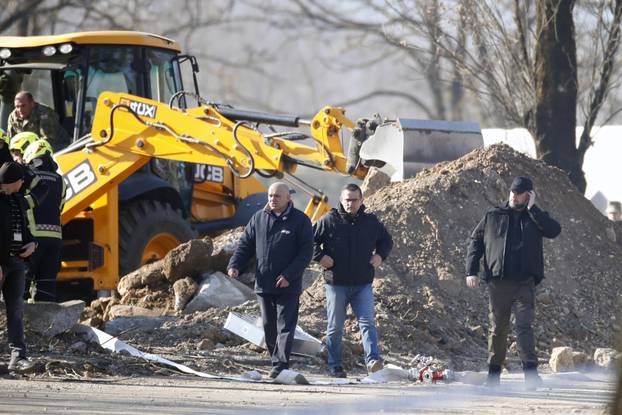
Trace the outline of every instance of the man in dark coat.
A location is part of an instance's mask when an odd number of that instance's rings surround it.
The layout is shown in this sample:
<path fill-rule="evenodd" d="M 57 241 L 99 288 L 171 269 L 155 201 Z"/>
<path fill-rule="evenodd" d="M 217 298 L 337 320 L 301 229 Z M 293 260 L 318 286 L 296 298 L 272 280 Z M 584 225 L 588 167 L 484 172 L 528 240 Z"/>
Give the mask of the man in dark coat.
<path fill-rule="evenodd" d="M 270 354 L 272 365 L 271 378 L 276 378 L 283 369 L 288 369 L 291 350 L 298 317 L 299 299 L 302 289 L 302 275 L 311 259 L 313 251 L 313 236 L 311 222 L 305 214 L 292 206 L 288 185 L 278 182 L 270 186 L 268 192 L 268 204 L 251 218 L 245 229 L 238 246 L 228 265 L 228 273 L 230 277 L 237 278 L 240 270 L 244 269 L 251 258 L 256 255 L 255 290 L 257 294 L 262 315 L 266 346 Z"/>
<path fill-rule="evenodd" d="M 24 259 L 28 257 L 34 252 L 36 245 L 30 232 L 26 218 L 27 203 L 19 190 L 23 184 L 23 171 L 20 165 L 14 162 L 6 162 L 0 168 L 0 279 L 7 317 L 7 335 L 11 352 L 11 357 L 8 367 L 10 371 L 24 372 L 33 368 L 33 363 L 26 358 L 26 348 L 24 336 L 23 319 L 24 306 L 23 299 L 25 284 L 25 268 Z"/>
<path fill-rule="evenodd" d="M 375 270 L 388 257 L 393 245 L 392 238 L 384 226 L 374 214 L 366 212 L 361 189 L 355 184 L 349 184 L 342 190 L 338 207 L 325 215 L 314 225 L 314 259 L 324 267 L 328 325 L 327 330 L 327 338 L 328 360 L 330 375 L 334 377 L 347 377 L 346 373 L 342 366 L 342 338 L 347 306 L 350 304 L 359 324 L 368 372 L 375 372 L 383 367 L 379 354 L 374 312 L 374 298 L 372 288 Z"/>
<path fill-rule="evenodd" d="M 487 284 L 490 298 L 489 307 L 489 317 L 491 326 L 488 339 L 489 365 L 487 385 L 495 387 L 499 385 L 501 366 L 506 358 L 507 340 L 511 314 L 513 306 L 516 319 L 517 342 L 527 388 L 533 390 L 543 383 L 537 372 L 538 359 L 535 348 L 535 340 L 532 326 L 535 313 L 535 286 L 544 279 L 543 238 L 555 238 L 561 233 L 561 225 L 535 204 L 535 192 L 530 178 L 519 176 L 512 182 L 509 200 L 504 206 L 490 209 L 471 234 L 466 263 L 467 276 L 466 283 L 469 288 L 476 288 L 479 283 L 478 273 L 481 258 L 484 258 L 484 272 L 482 277 Z"/>

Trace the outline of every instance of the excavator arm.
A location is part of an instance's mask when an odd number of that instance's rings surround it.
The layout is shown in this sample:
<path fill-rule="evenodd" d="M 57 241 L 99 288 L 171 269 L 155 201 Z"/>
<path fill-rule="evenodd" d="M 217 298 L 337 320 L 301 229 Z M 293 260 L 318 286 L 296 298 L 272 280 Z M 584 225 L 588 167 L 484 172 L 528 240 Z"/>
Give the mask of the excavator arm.
<path fill-rule="evenodd" d="M 343 151 L 339 133 L 343 127 L 352 128 L 352 122 L 344 116 L 344 109 L 328 107 L 323 109 L 309 121 L 298 121 L 298 125 L 309 124 L 314 147 L 287 139 L 294 133 L 264 135 L 249 121 L 228 119 L 216 105 L 202 105 L 187 111 L 152 100 L 121 93 L 105 92 L 99 96 L 90 137 L 75 143 L 56 155 L 68 185 L 68 193 L 61 221 L 66 223 L 153 158 L 228 167 L 239 177 L 247 177 L 257 171 L 271 173 L 294 173 L 299 164 L 323 170 L 346 174 L 347 158 Z M 320 194 L 312 197 L 307 209 L 308 215 L 315 219 L 327 210 L 326 198 Z M 353 175 L 363 177 L 365 172 L 358 169 Z M 291 120 L 288 125 L 296 126 Z M 264 117 L 266 123 L 271 117 Z M 228 114 L 236 114 L 229 109 Z"/>

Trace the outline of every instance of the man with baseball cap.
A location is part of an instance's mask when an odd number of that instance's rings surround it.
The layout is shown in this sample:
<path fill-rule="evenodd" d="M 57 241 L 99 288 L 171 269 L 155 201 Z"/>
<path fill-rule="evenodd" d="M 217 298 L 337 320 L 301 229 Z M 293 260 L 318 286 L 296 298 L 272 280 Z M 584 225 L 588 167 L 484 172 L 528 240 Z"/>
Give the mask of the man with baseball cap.
<path fill-rule="evenodd" d="M 28 257 L 34 252 L 36 245 L 30 232 L 26 217 L 28 206 L 24 197 L 19 191 L 24 182 L 23 168 L 15 162 L 6 162 L 0 168 L 0 281 L 6 309 L 7 321 L 7 334 L 11 356 L 8 367 L 9 371 L 26 372 L 33 368 L 34 364 L 26 358 L 26 349 L 24 336 L 23 319 L 24 306 L 23 297 L 25 286 L 25 268 L 24 259 Z"/>
<path fill-rule="evenodd" d="M 561 233 L 561 225 L 535 204 L 536 197 L 532 180 L 528 177 L 520 176 L 514 179 L 511 185 L 509 199 L 503 206 L 490 209 L 471 234 L 466 261 L 467 278 L 466 283 L 469 288 L 476 288 L 481 280 L 478 276 L 481 258 L 484 263 L 484 272 L 481 278 L 486 282 L 489 293 L 489 313 L 490 325 L 488 343 L 488 386 L 494 387 L 499 385 L 501 368 L 506 356 L 508 331 L 513 307 L 515 312 L 518 349 L 525 376 L 526 388 L 534 390 L 543 383 L 537 372 L 538 359 L 535 348 L 535 340 L 532 326 L 535 313 L 535 287 L 544 279 L 543 238 L 555 238 Z"/>

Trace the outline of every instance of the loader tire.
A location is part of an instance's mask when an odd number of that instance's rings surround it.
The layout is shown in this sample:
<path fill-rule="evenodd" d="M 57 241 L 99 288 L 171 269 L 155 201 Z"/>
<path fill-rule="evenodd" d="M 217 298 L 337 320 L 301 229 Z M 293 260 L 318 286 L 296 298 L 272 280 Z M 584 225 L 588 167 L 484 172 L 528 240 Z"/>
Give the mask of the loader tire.
<path fill-rule="evenodd" d="M 168 251 L 182 243 L 194 238 L 196 234 L 187 220 L 183 218 L 182 213 L 167 203 L 150 200 L 140 200 L 129 205 L 121 211 L 119 223 L 119 276 L 121 277 L 145 264 L 155 261 L 164 257 Z"/>

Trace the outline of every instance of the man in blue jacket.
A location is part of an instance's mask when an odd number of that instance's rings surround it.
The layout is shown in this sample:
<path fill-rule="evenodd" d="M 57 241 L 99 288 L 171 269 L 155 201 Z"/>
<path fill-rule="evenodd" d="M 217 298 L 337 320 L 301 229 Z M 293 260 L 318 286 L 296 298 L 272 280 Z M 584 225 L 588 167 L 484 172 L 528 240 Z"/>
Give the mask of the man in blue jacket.
<path fill-rule="evenodd" d="M 538 358 L 536 353 L 534 333 L 532 328 L 535 312 L 535 287 L 544 279 L 543 238 L 555 238 L 561 233 L 561 225 L 535 204 L 535 194 L 532 181 L 529 177 L 518 176 L 512 183 L 508 202 L 503 206 L 490 209 L 471 234 L 466 263 L 467 274 L 466 283 L 469 288 L 476 288 L 479 284 L 478 276 L 480 259 L 484 259 L 484 273 L 482 277 L 487 284 L 489 293 L 489 317 L 491 326 L 488 339 L 489 367 L 487 385 L 493 387 L 499 385 L 501 368 L 506 356 L 508 333 L 512 307 L 515 311 L 518 348 L 524 371 L 526 387 L 534 391 L 542 382 L 537 372 Z"/>
<path fill-rule="evenodd" d="M 298 318 L 299 299 L 302 289 L 302 276 L 311 259 L 313 251 L 313 234 L 310 219 L 302 212 L 294 208 L 291 200 L 288 186 L 284 183 L 278 182 L 271 185 L 268 190 L 268 204 L 251 218 L 245 229 L 238 246 L 228 265 L 228 273 L 230 277 L 237 278 L 240 270 L 245 268 L 251 257 L 256 256 L 255 290 L 258 296 L 263 322 L 266 345 L 270 354 L 272 365 L 271 378 L 276 378 L 283 369 L 289 368 L 289 360 Z"/>
<path fill-rule="evenodd" d="M 342 366 L 342 338 L 347 306 L 350 304 L 360 326 L 368 372 L 374 372 L 381 369 L 383 365 L 379 355 L 377 330 L 375 325 L 374 300 L 372 285 L 376 268 L 387 258 L 393 246 L 392 238 L 384 226 L 374 214 L 365 211 L 361 189 L 355 184 L 349 184 L 342 190 L 338 207 L 325 215 L 314 225 L 314 260 L 318 261 L 324 268 L 328 323 L 327 334 L 328 363 L 331 376 L 343 378 L 347 376 Z"/>

